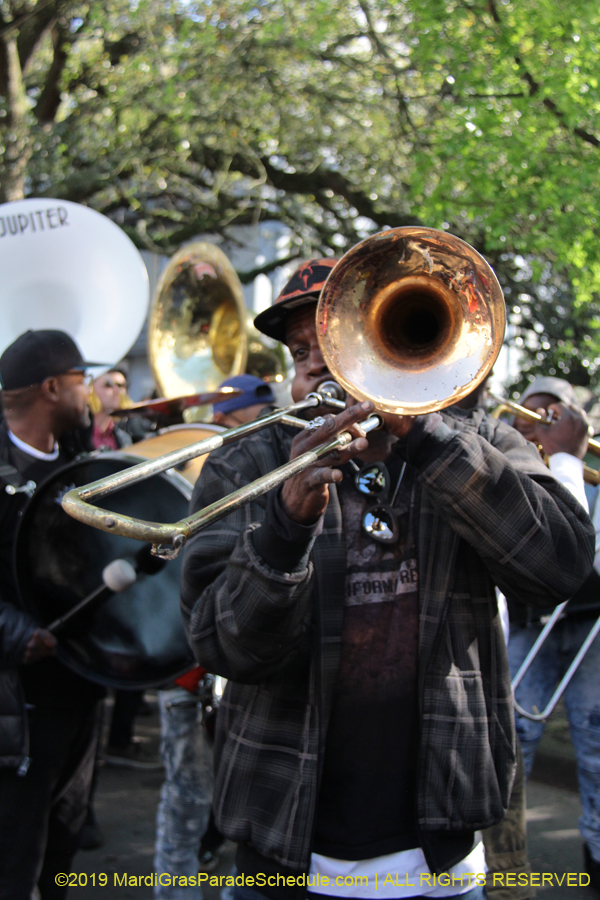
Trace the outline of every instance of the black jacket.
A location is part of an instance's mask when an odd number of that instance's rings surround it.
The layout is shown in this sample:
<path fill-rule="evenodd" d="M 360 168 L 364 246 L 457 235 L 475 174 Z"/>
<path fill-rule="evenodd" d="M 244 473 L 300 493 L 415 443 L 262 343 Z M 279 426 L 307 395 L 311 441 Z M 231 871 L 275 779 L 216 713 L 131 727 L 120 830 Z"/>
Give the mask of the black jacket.
<path fill-rule="evenodd" d="M 27 494 L 21 492 L 11 495 L 6 492 L 7 479 L 0 477 L 0 767 L 20 767 L 24 775 L 28 762 L 28 729 L 24 694 L 19 675 L 18 666 L 22 661 L 27 643 L 38 625 L 32 616 L 20 607 L 16 582 L 14 578 L 13 561 L 15 538 L 20 518 L 28 500 Z M 10 451 L 11 445 L 5 420 L 0 420 L 0 465 L 11 464 Z M 81 445 L 74 437 L 61 446 L 65 462 L 74 457 L 81 449 Z"/>

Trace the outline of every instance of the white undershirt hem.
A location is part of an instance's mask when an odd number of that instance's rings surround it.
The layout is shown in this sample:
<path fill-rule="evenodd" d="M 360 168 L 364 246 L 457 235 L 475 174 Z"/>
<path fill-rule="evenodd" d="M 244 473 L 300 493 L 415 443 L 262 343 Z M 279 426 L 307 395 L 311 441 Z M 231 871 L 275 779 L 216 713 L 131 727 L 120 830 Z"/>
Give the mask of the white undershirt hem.
<path fill-rule="evenodd" d="M 433 876 L 428 868 L 423 851 L 419 848 L 386 855 L 371 859 L 356 861 L 339 860 L 313 853 L 307 883 L 307 891 L 343 898 L 359 898 L 363 900 L 396 900 L 418 896 L 430 898 L 443 898 L 467 893 L 478 885 L 485 884 L 486 863 L 483 843 L 479 841 L 469 855 L 442 875 Z M 323 884 L 323 878 L 329 879 Z"/>

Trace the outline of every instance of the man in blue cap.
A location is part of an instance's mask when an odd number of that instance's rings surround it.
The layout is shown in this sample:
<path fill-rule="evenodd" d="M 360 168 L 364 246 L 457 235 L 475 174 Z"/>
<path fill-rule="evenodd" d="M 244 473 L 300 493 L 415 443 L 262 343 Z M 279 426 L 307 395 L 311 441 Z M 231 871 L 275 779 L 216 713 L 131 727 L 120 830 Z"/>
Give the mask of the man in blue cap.
<path fill-rule="evenodd" d="M 219 389 L 226 387 L 231 387 L 242 391 L 242 393 L 229 399 L 214 404 L 213 423 L 229 428 L 253 421 L 267 404 L 275 404 L 275 398 L 269 385 L 256 376 L 245 374 L 231 377 L 227 379 L 219 385 Z"/>

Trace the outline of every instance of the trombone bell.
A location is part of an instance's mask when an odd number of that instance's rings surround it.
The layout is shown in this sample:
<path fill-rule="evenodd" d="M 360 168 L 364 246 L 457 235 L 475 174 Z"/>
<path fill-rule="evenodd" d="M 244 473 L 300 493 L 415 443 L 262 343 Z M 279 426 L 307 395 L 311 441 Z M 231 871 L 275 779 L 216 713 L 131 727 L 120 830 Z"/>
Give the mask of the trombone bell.
<path fill-rule="evenodd" d="M 505 326 L 505 305 L 502 290 L 490 266 L 475 250 L 459 238 L 430 228 L 394 228 L 361 242 L 349 251 L 332 271 L 322 291 L 317 310 L 317 326 L 321 350 L 333 376 L 354 398 L 373 401 L 377 409 L 389 413 L 415 415 L 431 412 L 453 404 L 471 392 L 489 374 L 502 344 Z"/>

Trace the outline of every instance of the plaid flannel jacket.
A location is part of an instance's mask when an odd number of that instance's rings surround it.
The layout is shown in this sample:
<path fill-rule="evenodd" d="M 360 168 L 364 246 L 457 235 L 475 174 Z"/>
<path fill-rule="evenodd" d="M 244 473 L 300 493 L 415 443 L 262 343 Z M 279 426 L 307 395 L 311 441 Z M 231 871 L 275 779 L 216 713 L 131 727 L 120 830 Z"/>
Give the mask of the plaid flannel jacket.
<path fill-rule="evenodd" d="M 593 530 L 587 514 L 542 463 L 535 448 L 510 427 L 477 411 L 474 415 L 446 412 L 436 432 L 395 445 L 418 471 L 417 526 L 420 619 L 418 681 L 421 729 L 417 793 L 420 834 L 469 831 L 493 825 L 505 814 L 514 772 L 514 728 L 506 654 L 497 609 L 494 585 L 510 596 L 541 607 L 558 604 L 574 593 L 590 571 L 593 558 Z M 261 855 L 294 870 L 305 870 L 309 861 L 322 755 L 340 647 L 346 560 L 340 508 L 334 486 L 320 535 L 307 540 L 304 555 L 292 572 L 271 569 L 255 550 L 252 529 L 268 527 L 266 497 L 256 500 L 200 533 L 185 549 L 182 604 L 190 641 L 200 665 L 229 679 L 218 717 L 215 751 L 216 777 L 214 807 L 218 827 L 230 840 L 246 842 Z M 289 460 L 291 430 L 277 426 L 210 454 L 196 486 L 191 508 L 205 506 Z"/>

